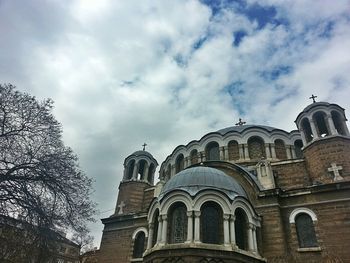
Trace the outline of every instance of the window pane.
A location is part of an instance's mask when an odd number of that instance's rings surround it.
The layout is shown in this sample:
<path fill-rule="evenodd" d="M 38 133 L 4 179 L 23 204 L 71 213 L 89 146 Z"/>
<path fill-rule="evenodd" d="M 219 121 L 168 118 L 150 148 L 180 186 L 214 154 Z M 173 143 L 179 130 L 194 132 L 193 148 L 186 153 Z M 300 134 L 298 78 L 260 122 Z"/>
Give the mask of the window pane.
<path fill-rule="evenodd" d="M 310 247 L 314 247 L 318 246 L 315 233 L 313 222 L 310 216 L 304 213 L 300 213 L 302 214 L 297 215 L 295 222 L 296 222 L 296 227 L 299 244 L 299 247 L 304 248 Z"/>

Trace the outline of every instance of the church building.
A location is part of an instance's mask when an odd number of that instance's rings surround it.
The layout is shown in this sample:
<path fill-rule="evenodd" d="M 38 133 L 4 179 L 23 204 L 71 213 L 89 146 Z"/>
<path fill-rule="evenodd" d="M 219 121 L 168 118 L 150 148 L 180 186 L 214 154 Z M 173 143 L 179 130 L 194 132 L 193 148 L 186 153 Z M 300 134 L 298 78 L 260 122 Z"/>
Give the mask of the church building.
<path fill-rule="evenodd" d="M 154 184 L 155 171 L 159 164 L 152 154 L 144 150 L 134 152 L 125 159 L 123 179 L 120 183 L 115 213 L 102 220 L 104 227 L 100 248 L 99 263 L 126 263 L 133 262 L 156 263 L 228 263 L 325 262 L 350 262 L 350 135 L 344 109 L 337 104 L 314 101 L 297 116 L 295 122 L 297 129 L 289 132 L 273 127 L 258 125 L 247 125 L 241 119 L 236 125 L 206 134 L 202 138 L 177 147 L 160 165 L 158 182 Z"/>

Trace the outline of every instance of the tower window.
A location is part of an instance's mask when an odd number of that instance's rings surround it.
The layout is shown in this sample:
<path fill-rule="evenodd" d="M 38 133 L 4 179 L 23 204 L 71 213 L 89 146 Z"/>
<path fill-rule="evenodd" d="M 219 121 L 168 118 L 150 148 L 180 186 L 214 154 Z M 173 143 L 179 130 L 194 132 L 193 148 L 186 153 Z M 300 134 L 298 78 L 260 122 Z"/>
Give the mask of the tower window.
<path fill-rule="evenodd" d="M 206 202 L 201 208 L 201 224 L 200 222 L 201 230 L 201 239 L 203 243 L 219 244 L 223 243 L 223 215 L 221 207 L 217 204 L 213 202 Z"/>
<path fill-rule="evenodd" d="M 309 214 L 303 213 L 301 213 L 296 216 L 295 220 L 296 230 L 298 238 L 299 246 L 301 248 L 316 247 L 318 246 L 316 236 L 312 219 Z"/>
<path fill-rule="evenodd" d="M 183 154 L 180 154 L 176 159 L 176 173 L 177 173 L 183 170 L 184 168 L 184 158 Z"/>
<path fill-rule="evenodd" d="M 315 121 L 317 127 L 318 133 L 320 137 L 325 137 L 329 135 L 330 134 L 328 128 L 327 124 L 325 120 L 326 114 L 322 112 L 316 112 L 313 117 Z"/>
<path fill-rule="evenodd" d="M 346 133 L 344 129 L 344 122 L 343 122 L 341 117 L 339 113 L 334 111 L 333 110 L 331 114 L 334 124 L 334 125 L 338 133 L 338 134 L 342 135 L 346 135 Z"/>
<path fill-rule="evenodd" d="M 279 139 L 275 140 L 275 147 L 276 155 L 277 159 L 278 159 L 282 160 L 287 159 L 286 149 L 285 145 L 283 141 Z"/>
<path fill-rule="evenodd" d="M 140 231 L 136 236 L 134 243 L 133 258 L 142 258 L 143 254 L 143 253 L 145 250 L 145 233 L 142 231 Z"/>
<path fill-rule="evenodd" d="M 306 118 L 302 120 L 301 124 L 303 132 L 305 136 L 306 142 L 310 142 L 313 138 L 315 136 L 313 136 L 309 120 Z"/>
<path fill-rule="evenodd" d="M 303 158 L 303 155 L 302 150 L 303 144 L 301 140 L 296 140 L 294 144 L 295 148 L 296 159 L 297 158 Z"/>
<path fill-rule="evenodd" d="M 192 150 L 190 154 L 191 162 L 191 164 L 195 164 L 198 163 L 198 152 L 195 148 L 195 150 Z"/>
<path fill-rule="evenodd" d="M 237 141 L 230 141 L 228 144 L 229 160 L 238 160 L 239 158 L 239 147 Z"/>
<path fill-rule="evenodd" d="M 208 161 L 211 160 L 220 160 L 219 145 L 217 142 L 212 142 L 208 144 L 206 148 L 206 156 Z"/>
<path fill-rule="evenodd" d="M 248 145 L 249 157 L 252 159 L 260 159 L 264 157 L 266 157 L 264 145 L 264 141 L 259 137 L 253 137 L 248 140 Z"/>

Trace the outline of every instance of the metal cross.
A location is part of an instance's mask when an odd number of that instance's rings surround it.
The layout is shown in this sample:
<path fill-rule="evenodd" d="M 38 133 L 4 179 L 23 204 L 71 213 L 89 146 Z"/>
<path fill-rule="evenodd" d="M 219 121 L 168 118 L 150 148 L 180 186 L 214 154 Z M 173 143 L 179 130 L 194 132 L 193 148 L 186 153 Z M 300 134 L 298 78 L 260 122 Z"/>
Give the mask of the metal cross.
<path fill-rule="evenodd" d="M 234 125 L 239 126 L 241 126 L 247 123 L 241 120 L 243 119 L 239 118 L 239 122 Z"/>
<path fill-rule="evenodd" d="M 119 209 L 118 214 L 119 215 L 123 214 L 123 208 L 127 205 L 125 205 L 124 201 L 121 201 L 119 205 L 118 206 Z"/>
<path fill-rule="evenodd" d="M 148 145 L 145 143 L 141 146 L 143 146 L 143 151 L 145 151 L 145 147 Z"/>
<path fill-rule="evenodd" d="M 315 101 L 315 97 L 316 98 L 318 97 L 312 94 L 312 96 L 308 98 L 313 100 L 313 103 L 317 102 Z"/>
<path fill-rule="evenodd" d="M 344 178 L 340 175 L 339 171 L 343 169 L 342 166 L 337 166 L 336 163 L 332 162 L 334 163 L 331 163 L 331 167 L 328 168 L 329 173 L 330 172 L 333 172 L 334 173 L 334 177 L 333 180 L 336 181 L 341 180 Z"/>

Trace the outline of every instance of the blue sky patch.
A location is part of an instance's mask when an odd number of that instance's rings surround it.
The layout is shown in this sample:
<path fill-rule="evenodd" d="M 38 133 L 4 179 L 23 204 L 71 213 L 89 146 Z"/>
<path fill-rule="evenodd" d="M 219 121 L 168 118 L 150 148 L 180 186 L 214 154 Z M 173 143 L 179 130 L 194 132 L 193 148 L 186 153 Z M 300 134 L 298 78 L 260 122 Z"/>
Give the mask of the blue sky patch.
<path fill-rule="evenodd" d="M 233 35 L 234 38 L 233 43 L 234 46 L 239 46 L 239 45 L 243 39 L 247 34 L 245 31 L 241 30 L 234 32 Z"/>

